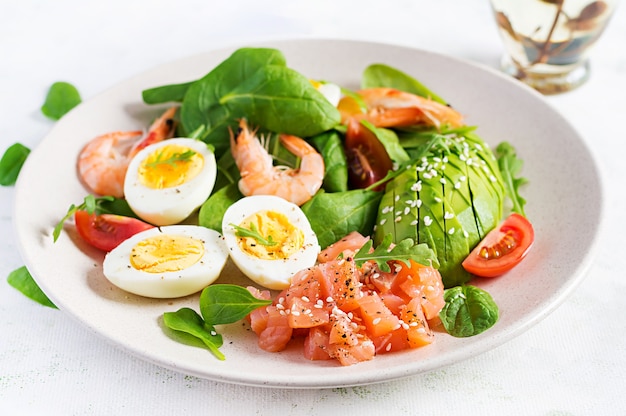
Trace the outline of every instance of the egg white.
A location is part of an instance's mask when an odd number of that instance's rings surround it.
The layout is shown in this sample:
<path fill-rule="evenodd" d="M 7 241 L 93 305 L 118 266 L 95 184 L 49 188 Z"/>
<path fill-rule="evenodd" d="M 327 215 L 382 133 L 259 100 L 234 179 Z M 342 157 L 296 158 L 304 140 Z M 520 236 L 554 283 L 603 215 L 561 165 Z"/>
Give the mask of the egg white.
<path fill-rule="evenodd" d="M 264 195 L 257 195 L 242 198 L 230 206 L 223 216 L 222 231 L 225 243 L 232 261 L 240 270 L 244 274 L 253 281 L 269 289 L 281 290 L 289 287 L 292 277 L 296 272 L 312 266 L 316 263 L 320 248 L 316 235 L 313 231 L 307 218 L 299 206 L 279 197 Z M 269 260 L 257 258 L 242 251 L 239 246 L 236 231 L 231 224 L 238 225 L 244 220 L 255 213 L 266 210 L 282 213 L 292 225 L 303 231 L 304 243 L 301 248 L 286 259 Z"/>
<path fill-rule="evenodd" d="M 211 193 L 215 183 L 217 172 L 216 160 L 214 154 L 206 144 L 198 140 L 186 138 L 174 138 L 147 146 L 135 155 L 130 163 L 125 177 L 124 188 L 125 197 L 132 210 L 143 220 L 158 226 L 175 224 L 184 220 L 192 214 L 199 206 L 203 204 Z M 205 158 L 202 170 L 197 176 L 178 186 L 160 189 L 151 189 L 140 182 L 138 172 L 140 165 L 144 159 L 160 148 L 171 144 L 176 144 L 190 148 Z"/>
<path fill-rule="evenodd" d="M 219 276 L 228 258 L 228 252 L 221 236 L 218 232 L 204 227 L 189 225 L 174 225 L 157 228 L 153 228 L 136 234 L 123 242 L 105 256 L 103 264 L 103 272 L 106 278 L 114 285 L 128 292 L 147 297 L 156 298 L 173 298 L 185 296 L 198 292 L 215 281 Z M 191 237 L 203 241 L 204 251 L 199 261 L 184 269 L 173 272 L 152 273 L 136 269 L 130 262 L 131 251 L 136 244 L 145 239 L 159 234 L 180 235 Z"/>

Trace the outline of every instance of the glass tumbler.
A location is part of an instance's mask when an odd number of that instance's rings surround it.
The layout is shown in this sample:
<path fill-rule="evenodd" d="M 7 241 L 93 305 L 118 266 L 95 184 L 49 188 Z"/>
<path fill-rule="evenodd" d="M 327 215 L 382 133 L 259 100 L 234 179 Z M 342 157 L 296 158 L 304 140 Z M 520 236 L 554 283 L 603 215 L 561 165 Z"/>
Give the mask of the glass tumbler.
<path fill-rule="evenodd" d="M 609 21 L 618 0 L 490 0 L 498 29 L 504 44 L 505 53 L 501 65 L 503 71 L 524 82 L 544 94 L 553 94 L 569 91 L 583 84 L 590 75 L 589 51 L 601 36 Z"/>

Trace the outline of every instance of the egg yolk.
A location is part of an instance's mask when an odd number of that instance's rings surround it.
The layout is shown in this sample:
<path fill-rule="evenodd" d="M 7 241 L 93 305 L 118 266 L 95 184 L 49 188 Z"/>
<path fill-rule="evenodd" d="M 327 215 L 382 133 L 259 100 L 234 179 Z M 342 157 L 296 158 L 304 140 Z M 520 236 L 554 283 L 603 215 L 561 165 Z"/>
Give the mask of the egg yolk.
<path fill-rule="evenodd" d="M 293 225 L 284 214 L 272 211 L 260 211 L 246 218 L 239 226 L 246 229 L 251 230 L 255 228 L 261 238 L 257 238 L 250 236 L 239 236 L 238 243 L 242 251 L 251 256 L 256 258 L 269 260 L 286 259 L 301 249 L 304 243 L 304 233 L 298 228 Z"/>
<path fill-rule="evenodd" d="M 139 181 L 145 186 L 154 189 L 159 189 L 175 187 L 187 182 L 195 177 L 202 171 L 204 163 L 204 159 L 201 154 L 189 148 L 178 145 L 169 145 L 158 148 L 143 160 L 139 167 L 138 172 Z"/>
<path fill-rule="evenodd" d="M 204 253 L 204 245 L 202 241 L 191 237 L 180 235 L 159 235 L 142 240 L 132 248 L 130 260 L 131 264 L 135 269 L 151 273 L 159 273 L 179 271 L 187 268 L 200 261 Z"/>

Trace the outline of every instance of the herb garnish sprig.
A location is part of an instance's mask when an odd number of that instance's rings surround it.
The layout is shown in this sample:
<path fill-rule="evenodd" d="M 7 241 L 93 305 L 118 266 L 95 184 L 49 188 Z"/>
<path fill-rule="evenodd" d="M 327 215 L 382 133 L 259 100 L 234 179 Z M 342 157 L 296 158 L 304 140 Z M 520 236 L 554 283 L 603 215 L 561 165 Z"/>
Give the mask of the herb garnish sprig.
<path fill-rule="evenodd" d="M 164 152 L 159 152 L 155 160 L 151 162 L 146 164 L 146 167 L 151 168 L 162 165 L 176 166 L 177 162 L 189 162 L 196 152 L 192 150 L 188 150 L 183 152 L 177 152 L 166 158 L 164 158 Z"/>
<path fill-rule="evenodd" d="M 261 245 L 270 247 L 278 244 L 278 242 L 274 241 L 272 236 L 270 235 L 266 238 L 260 233 L 254 223 L 250 223 L 250 228 L 241 227 L 230 223 L 232 224 L 228 224 L 233 227 L 236 231 L 236 237 L 249 237 L 254 239 Z"/>

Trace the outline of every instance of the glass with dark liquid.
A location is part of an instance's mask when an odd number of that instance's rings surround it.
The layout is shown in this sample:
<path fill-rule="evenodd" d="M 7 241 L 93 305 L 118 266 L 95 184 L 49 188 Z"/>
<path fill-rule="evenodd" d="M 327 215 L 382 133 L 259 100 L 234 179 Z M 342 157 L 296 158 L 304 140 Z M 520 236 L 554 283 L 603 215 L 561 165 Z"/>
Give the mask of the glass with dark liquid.
<path fill-rule="evenodd" d="M 553 94 L 572 90 L 585 82 L 590 75 L 589 51 L 605 29 L 618 0 L 490 0 L 499 31 L 504 43 L 506 53 L 502 61 L 502 70 L 545 94 Z"/>

